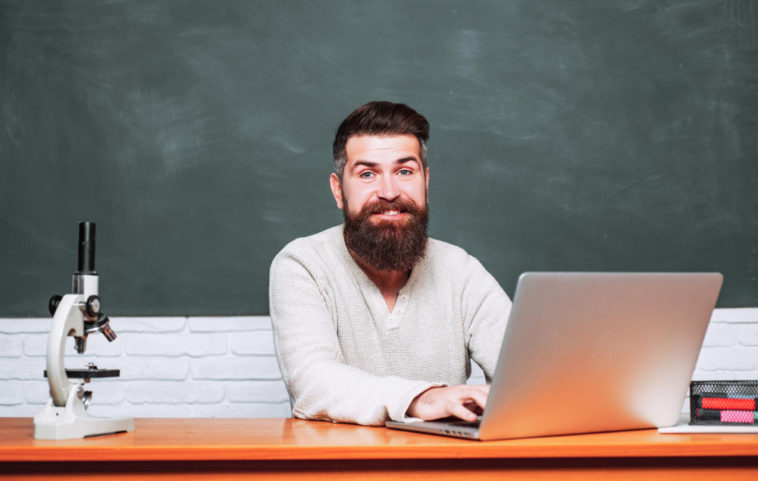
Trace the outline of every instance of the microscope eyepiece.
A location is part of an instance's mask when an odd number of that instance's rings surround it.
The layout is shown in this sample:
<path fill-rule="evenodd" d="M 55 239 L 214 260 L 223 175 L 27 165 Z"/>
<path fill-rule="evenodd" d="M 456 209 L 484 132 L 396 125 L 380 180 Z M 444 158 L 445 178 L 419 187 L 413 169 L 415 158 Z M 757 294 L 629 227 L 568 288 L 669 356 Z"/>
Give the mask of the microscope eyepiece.
<path fill-rule="evenodd" d="M 93 222 L 86 221 L 79 223 L 78 261 L 78 265 L 77 274 L 96 274 L 95 267 L 96 224 Z"/>

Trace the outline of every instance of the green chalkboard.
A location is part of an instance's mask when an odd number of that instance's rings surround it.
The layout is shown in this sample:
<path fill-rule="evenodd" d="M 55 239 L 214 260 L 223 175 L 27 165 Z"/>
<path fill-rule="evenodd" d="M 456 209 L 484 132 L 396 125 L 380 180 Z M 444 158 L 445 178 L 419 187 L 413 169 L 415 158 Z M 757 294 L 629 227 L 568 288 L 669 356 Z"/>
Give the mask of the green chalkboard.
<path fill-rule="evenodd" d="M 97 268 L 104 311 L 111 315 L 215 315 L 268 314 L 268 270 L 272 257 L 289 241 L 342 222 L 328 188 L 333 131 L 347 114 L 365 101 L 383 99 L 408 103 L 430 119 L 430 234 L 461 246 L 480 259 L 511 295 L 519 272 L 529 270 L 722 271 L 726 276 L 719 306 L 758 306 L 758 2 L 697 0 L 329 1 L 0 1 L 0 317 L 45 316 L 49 295 L 67 293 L 76 264 L 77 222 L 97 222 Z"/>

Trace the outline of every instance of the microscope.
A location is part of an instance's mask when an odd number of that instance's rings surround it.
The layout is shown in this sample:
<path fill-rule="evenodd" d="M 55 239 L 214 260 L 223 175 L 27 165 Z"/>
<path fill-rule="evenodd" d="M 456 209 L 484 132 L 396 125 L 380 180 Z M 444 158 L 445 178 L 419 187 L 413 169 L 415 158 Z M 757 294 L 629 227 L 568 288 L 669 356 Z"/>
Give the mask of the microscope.
<path fill-rule="evenodd" d="M 39 439 L 73 439 L 135 430 L 133 417 L 111 418 L 90 417 L 86 411 L 93 393 L 84 389 L 86 384 L 93 378 L 116 377 L 120 375 L 120 370 L 98 369 L 92 362 L 84 369 L 64 369 L 64 352 L 67 336 L 74 336 L 75 350 L 80 354 L 85 352 L 88 334 L 100 332 L 111 342 L 117 337 L 109 325 L 109 319 L 101 310 L 101 304 L 98 295 L 98 276 L 95 270 L 95 223 L 82 221 L 79 225 L 78 270 L 73 276 L 73 293 L 62 296 L 56 295 L 51 297 L 48 307 L 53 318 L 49 333 L 46 355 L 46 371 L 51 397 L 43 411 L 34 417 L 34 438 Z M 78 380 L 73 383 L 70 378 Z"/>

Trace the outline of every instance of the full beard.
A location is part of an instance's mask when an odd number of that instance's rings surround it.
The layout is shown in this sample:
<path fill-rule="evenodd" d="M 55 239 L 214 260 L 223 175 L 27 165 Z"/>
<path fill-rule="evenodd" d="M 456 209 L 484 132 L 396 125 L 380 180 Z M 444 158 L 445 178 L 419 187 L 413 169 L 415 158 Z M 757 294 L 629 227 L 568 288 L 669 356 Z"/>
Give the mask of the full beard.
<path fill-rule="evenodd" d="M 424 255 L 427 240 L 428 206 L 420 207 L 410 201 L 401 200 L 391 201 L 380 200 L 364 206 L 358 214 L 353 217 L 348 212 L 348 206 L 344 205 L 344 214 L 345 222 L 343 233 L 346 246 L 365 263 L 378 271 L 409 271 Z M 388 211 L 396 210 L 407 215 L 405 221 L 378 220 L 371 220 L 372 215 Z"/>

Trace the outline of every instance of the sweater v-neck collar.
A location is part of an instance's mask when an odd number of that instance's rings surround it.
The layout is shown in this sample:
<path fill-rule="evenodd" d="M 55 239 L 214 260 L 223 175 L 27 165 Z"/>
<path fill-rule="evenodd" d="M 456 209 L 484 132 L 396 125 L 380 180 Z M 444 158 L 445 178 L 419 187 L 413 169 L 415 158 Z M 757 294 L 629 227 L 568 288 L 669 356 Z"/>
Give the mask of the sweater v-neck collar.
<path fill-rule="evenodd" d="M 412 269 L 408 278 L 404 285 L 398 292 L 398 298 L 396 303 L 392 312 L 390 312 L 380 290 L 357 263 L 350 253 L 344 241 L 344 224 L 337 229 L 339 240 L 339 247 L 340 255 L 355 279 L 361 291 L 367 299 L 367 303 L 372 309 L 375 319 L 391 319 L 394 317 L 398 322 L 405 310 L 405 307 L 410 299 L 410 293 L 414 284 L 421 273 L 425 269 L 427 256 L 426 252 Z M 426 248 L 428 250 L 428 239 Z"/>

